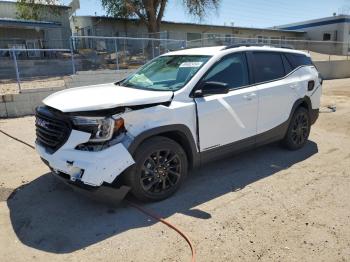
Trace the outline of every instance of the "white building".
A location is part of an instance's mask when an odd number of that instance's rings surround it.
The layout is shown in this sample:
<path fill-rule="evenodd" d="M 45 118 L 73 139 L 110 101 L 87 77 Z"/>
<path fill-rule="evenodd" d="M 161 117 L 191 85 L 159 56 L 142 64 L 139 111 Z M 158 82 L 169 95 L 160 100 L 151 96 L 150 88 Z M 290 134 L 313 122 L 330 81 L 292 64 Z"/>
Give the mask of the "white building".
<path fill-rule="evenodd" d="M 341 54 L 346 55 L 350 53 L 349 43 L 350 41 L 350 15 L 339 15 L 337 16 L 327 17 L 323 18 L 304 21 L 290 24 L 282 25 L 274 27 L 275 28 L 294 31 L 295 30 L 301 30 L 306 32 L 305 39 L 316 41 L 321 41 L 318 43 L 312 43 L 310 46 L 310 50 L 323 53 L 334 54 Z"/>

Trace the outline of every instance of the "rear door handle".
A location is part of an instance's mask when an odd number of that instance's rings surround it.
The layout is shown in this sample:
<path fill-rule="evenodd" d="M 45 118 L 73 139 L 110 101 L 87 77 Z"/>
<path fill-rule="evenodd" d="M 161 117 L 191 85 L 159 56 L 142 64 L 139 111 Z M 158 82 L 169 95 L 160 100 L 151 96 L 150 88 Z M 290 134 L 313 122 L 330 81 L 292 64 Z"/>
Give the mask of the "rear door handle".
<path fill-rule="evenodd" d="M 252 100 L 255 96 L 256 98 L 256 94 L 254 93 L 250 93 L 243 96 L 246 100 Z"/>
<path fill-rule="evenodd" d="M 291 84 L 290 87 L 291 89 L 295 89 L 299 86 L 296 84 Z"/>

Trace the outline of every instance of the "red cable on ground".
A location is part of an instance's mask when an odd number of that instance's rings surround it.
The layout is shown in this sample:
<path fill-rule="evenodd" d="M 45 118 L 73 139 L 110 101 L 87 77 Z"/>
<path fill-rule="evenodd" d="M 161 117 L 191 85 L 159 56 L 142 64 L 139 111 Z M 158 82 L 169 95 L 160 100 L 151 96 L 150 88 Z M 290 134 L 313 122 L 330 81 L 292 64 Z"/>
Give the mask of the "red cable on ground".
<path fill-rule="evenodd" d="M 150 211 L 134 203 L 127 200 L 125 200 L 129 205 L 140 211 L 150 217 L 161 222 L 170 228 L 174 230 L 184 238 L 188 244 L 191 250 L 192 255 L 191 262 L 195 262 L 196 260 L 196 256 L 194 246 L 190 239 L 187 235 L 174 225 L 164 219 L 158 215 L 157 215 Z M 31 148 L 31 149 L 35 149 L 35 147 L 29 144 L 24 141 L 17 138 L 7 133 L 0 129 L 0 133 L 2 133 L 7 136 Z"/>
<path fill-rule="evenodd" d="M 150 211 L 149 211 L 142 207 L 134 203 L 127 200 L 125 200 L 129 205 L 137 209 L 148 216 L 152 217 L 153 219 L 157 220 L 174 230 L 184 238 L 188 244 L 191 250 L 192 256 L 191 261 L 194 262 L 196 261 L 196 256 L 194 246 L 192 242 L 188 236 L 178 228 L 174 225 L 167 221 L 166 220 Z"/>

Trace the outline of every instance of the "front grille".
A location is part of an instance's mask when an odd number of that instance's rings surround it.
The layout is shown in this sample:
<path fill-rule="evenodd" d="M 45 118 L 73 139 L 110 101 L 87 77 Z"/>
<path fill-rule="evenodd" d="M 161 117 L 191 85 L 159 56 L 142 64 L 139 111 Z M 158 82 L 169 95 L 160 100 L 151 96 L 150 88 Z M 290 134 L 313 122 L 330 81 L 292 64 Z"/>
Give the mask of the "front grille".
<path fill-rule="evenodd" d="M 36 123 L 35 121 L 36 129 L 36 142 L 41 145 L 45 147 L 48 152 L 52 154 L 60 148 L 67 140 L 72 130 L 71 125 L 69 118 L 59 111 L 49 107 L 45 106 L 39 106 L 36 110 Z"/>

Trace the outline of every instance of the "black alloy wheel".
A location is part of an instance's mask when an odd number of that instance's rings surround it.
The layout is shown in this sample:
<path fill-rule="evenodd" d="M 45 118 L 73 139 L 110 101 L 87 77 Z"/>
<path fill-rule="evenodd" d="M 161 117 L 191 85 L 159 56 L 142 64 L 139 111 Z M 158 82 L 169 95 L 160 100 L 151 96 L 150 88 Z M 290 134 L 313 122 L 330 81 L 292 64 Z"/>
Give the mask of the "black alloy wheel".
<path fill-rule="evenodd" d="M 166 137 L 156 136 L 148 139 L 138 147 L 134 155 L 135 164 L 128 169 L 123 175 L 125 184 L 131 187 L 131 193 L 137 198 L 143 201 L 157 201 L 165 199 L 174 193 L 181 185 L 187 175 L 188 167 L 187 155 L 181 146 L 173 140 Z"/>
<path fill-rule="evenodd" d="M 298 107 L 300 108 L 297 108 L 293 115 L 287 131 L 287 133 L 284 139 L 283 138 L 283 143 L 288 149 L 292 150 L 296 150 L 302 148 L 306 143 L 308 139 L 310 132 L 311 126 L 310 117 L 308 112 L 306 108 L 302 107 Z"/>
<path fill-rule="evenodd" d="M 306 114 L 304 113 L 299 113 L 294 120 L 293 125 L 292 123 L 291 138 L 292 140 L 295 145 L 300 145 L 304 143 L 307 139 L 309 132 L 309 127 L 308 118 Z"/>
<path fill-rule="evenodd" d="M 167 149 L 162 150 L 158 150 L 152 153 L 148 156 L 143 164 L 140 182 L 143 189 L 151 194 L 164 192 L 175 186 L 180 181 L 181 171 L 181 162 L 180 158 L 177 153 Z"/>

